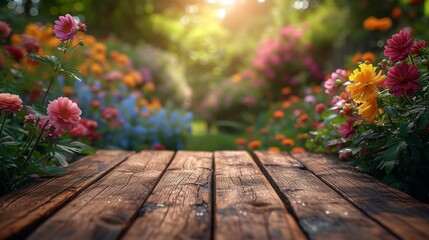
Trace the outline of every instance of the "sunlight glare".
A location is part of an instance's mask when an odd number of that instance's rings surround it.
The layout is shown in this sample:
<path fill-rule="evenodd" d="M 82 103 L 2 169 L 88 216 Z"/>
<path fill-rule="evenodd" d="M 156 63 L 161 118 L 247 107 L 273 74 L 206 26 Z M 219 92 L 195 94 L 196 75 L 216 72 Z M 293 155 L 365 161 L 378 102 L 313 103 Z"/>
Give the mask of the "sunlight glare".
<path fill-rule="evenodd" d="M 226 16 L 226 10 L 222 8 L 219 8 L 216 12 L 217 17 L 221 19 L 224 19 Z"/>

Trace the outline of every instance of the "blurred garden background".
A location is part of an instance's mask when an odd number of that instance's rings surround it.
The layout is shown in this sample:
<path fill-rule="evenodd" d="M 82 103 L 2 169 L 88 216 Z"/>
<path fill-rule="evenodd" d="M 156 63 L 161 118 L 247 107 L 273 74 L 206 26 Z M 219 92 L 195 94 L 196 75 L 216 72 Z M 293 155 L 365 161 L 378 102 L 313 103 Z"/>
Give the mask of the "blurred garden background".
<path fill-rule="evenodd" d="M 429 115 L 426 78 L 421 80 L 421 102 L 414 94 L 395 105 L 392 99 L 379 105 L 375 113 L 387 112 L 389 116 L 368 115 L 366 110 L 355 108 L 364 100 L 358 99 L 352 104 L 345 89 L 349 84 L 349 76 L 361 63 L 378 68 L 377 72 L 387 74 L 388 67 L 395 65 L 384 52 L 388 39 L 402 30 L 410 32 L 415 41 L 429 39 L 429 1 L 418 0 L 127 0 L 4 0 L 0 5 L 0 21 L 6 22 L 13 31 L 1 41 L 4 49 L 0 61 L 4 76 L 2 89 L 13 89 L 27 101 L 38 99 L 45 90 L 49 75 L 44 67 L 23 56 L 28 48 L 40 55 L 51 54 L 57 50 L 58 41 L 53 34 L 52 26 L 59 16 L 70 14 L 79 22 L 86 23 L 87 32 L 75 34 L 73 46 L 85 43 L 73 53 L 64 57 L 80 70 L 82 82 L 60 74 L 48 99 L 64 95 L 77 102 L 82 111 L 82 121 L 77 128 L 70 131 L 69 136 L 99 148 L 136 150 L 149 149 L 221 150 L 236 149 L 300 152 L 313 151 L 334 153 L 341 159 L 353 162 L 395 186 L 406 191 L 412 191 L 410 185 L 419 183 L 418 194 L 427 198 L 428 186 L 419 185 L 427 175 L 429 163 L 427 149 Z M 427 56 L 417 54 L 427 48 L 422 42 L 411 62 L 427 68 Z M 399 106 L 407 101 L 418 109 L 407 113 Z M 404 131 L 419 132 L 422 140 L 414 141 Z M 379 128 L 395 135 L 394 139 L 374 133 Z M 409 116 L 413 121 L 409 122 L 397 116 Z M 377 124 L 388 118 L 391 125 Z M 411 124 L 402 127 L 403 121 Z"/>

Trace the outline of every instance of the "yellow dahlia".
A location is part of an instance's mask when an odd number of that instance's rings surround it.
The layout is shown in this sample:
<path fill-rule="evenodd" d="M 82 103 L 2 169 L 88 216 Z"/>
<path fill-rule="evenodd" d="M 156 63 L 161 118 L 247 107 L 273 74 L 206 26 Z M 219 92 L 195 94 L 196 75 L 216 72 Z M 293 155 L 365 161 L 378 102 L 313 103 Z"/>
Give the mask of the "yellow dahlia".
<path fill-rule="evenodd" d="M 378 94 L 378 90 L 377 85 L 384 81 L 386 78 L 386 76 L 380 72 L 376 73 L 376 68 L 371 64 L 359 64 L 359 68 L 355 69 L 351 75 L 350 74 L 349 80 L 354 83 L 346 88 L 350 94 L 351 98 L 357 101 L 368 101 L 372 97 Z"/>
<path fill-rule="evenodd" d="M 377 103 L 376 96 L 377 95 L 373 95 L 367 100 L 369 101 L 363 101 L 363 103 L 357 107 L 358 109 L 358 114 L 362 116 L 361 117 L 370 122 L 373 122 L 375 118 L 380 111 L 380 110 Z"/>

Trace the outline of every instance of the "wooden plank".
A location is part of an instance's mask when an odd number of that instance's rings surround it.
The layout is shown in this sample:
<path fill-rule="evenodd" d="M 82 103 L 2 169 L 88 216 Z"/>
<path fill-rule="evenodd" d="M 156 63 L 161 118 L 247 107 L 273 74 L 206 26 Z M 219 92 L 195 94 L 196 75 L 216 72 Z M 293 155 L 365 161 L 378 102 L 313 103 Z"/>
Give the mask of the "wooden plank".
<path fill-rule="evenodd" d="M 418 201 L 406 194 L 389 186 L 374 178 L 366 174 L 359 172 L 351 166 L 322 154 L 305 154 L 295 155 L 301 163 L 302 163 L 328 185 L 372 218 L 376 220 L 398 236 L 404 239 L 429 239 L 429 205 Z"/>
<path fill-rule="evenodd" d="M 259 169 L 248 153 L 243 151 L 217 151 L 215 154 L 215 207 L 214 238 L 217 239 L 304 239 L 306 238 L 302 231 L 291 215 L 287 211 L 279 197 Z"/>
<path fill-rule="evenodd" d="M 34 184 L 30 184 L 26 187 L 0 198 L 0 239 L 11 238 L 20 238 L 24 236 L 41 222 L 84 189 L 96 181 L 126 158 L 132 153 L 123 151 L 99 151 L 94 155 L 88 156 L 70 164 L 68 168 L 69 172 L 62 176 L 48 179 Z"/>
<path fill-rule="evenodd" d="M 38 228 L 28 239 L 116 239 L 137 215 L 139 209 L 158 181 L 163 172 L 169 163 L 174 153 L 170 151 L 145 151 L 133 155 L 100 180 L 89 187 L 71 202 L 65 206 Z"/>
<path fill-rule="evenodd" d="M 213 153 L 207 152 L 195 152 L 179 151 L 167 169 L 165 173 L 143 206 L 140 210 L 140 215 L 122 239 L 158 239 L 162 240 L 169 239 L 209 239 L 211 235 L 211 176 L 213 161 Z"/>
<path fill-rule="evenodd" d="M 261 168 L 273 185 L 277 186 L 277 190 L 284 201 L 291 207 L 301 226 L 311 239 L 395 239 L 397 238 L 376 222 L 369 218 L 323 182 L 296 160 L 284 153 L 274 153 L 257 151 L 255 153 L 261 164 Z"/>

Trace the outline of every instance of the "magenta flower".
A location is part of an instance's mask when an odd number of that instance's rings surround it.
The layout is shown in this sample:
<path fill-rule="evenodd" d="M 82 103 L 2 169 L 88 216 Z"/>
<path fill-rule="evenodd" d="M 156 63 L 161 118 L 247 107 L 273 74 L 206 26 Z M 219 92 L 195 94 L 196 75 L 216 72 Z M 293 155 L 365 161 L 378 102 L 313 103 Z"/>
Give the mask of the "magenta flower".
<path fill-rule="evenodd" d="M 413 39 L 409 31 L 401 30 L 398 34 L 394 34 L 391 39 L 387 40 L 387 45 L 385 46 L 384 55 L 388 57 L 392 62 L 396 62 L 396 61 L 405 59 L 408 55 L 410 52 L 413 45 Z"/>
<path fill-rule="evenodd" d="M 3 21 L 0 21 L 0 37 L 5 38 L 9 36 L 12 30 L 9 25 L 9 24 Z"/>
<path fill-rule="evenodd" d="M 417 56 L 421 55 L 420 53 L 421 49 L 425 49 L 427 45 L 427 44 L 425 40 L 420 40 L 422 41 L 415 41 L 411 48 L 410 52 L 413 56 Z"/>
<path fill-rule="evenodd" d="M 112 107 L 108 107 L 104 109 L 101 115 L 103 115 L 101 116 L 107 120 L 114 119 L 116 119 L 118 117 L 119 113 L 117 109 Z"/>
<path fill-rule="evenodd" d="M 56 37 L 62 41 L 66 41 L 73 38 L 74 36 L 78 30 L 78 24 L 75 20 L 70 14 L 66 14 L 65 16 L 61 16 L 58 18 L 60 19 L 55 21 L 54 30 Z"/>
<path fill-rule="evenodd" d="M 16 94 L 4 93 L 0 93 L 0 113 L 5 114 L 16 113 L 20 111 L 22 107 L 22 102 L 21 98 L 17 95 Z"/>
<path fill-rule="evenodd" d="M 8 46 L 4 46 L 4 50 L 7 51 L 16 62 L 20 62 L 24 57 L 24 55 L 22 51 L 18 48 L 12 45 L 6 45 Z"/>
<path fill-rule="evenodd" d="M 324 104 L 320 103 L 318 103 L 315 107 L 315 112 L 319 114 L 321 114 L 326 108 Z"/>
<path fill-rule="evenodd" d="M 22 36 L 21 42 L 21 46 L 29 53 L 38 52 L 40 48 L 40 44 L 37 38 L 36 37 L 24 34 Z"/>
<path fill-rule="evenodd" d="M 341 125 L 338 129 L 338 130 L 340 133 L 342 138 L 347 138 L 355 134 L 356 131 L 353 126 L 354 126 L 354 124 L 358 119 L 359 118 L 351 117 L 347 120 L 347 122 Z"/>
<path fill-rule="evenodd" d="M 60 97 L 55 100 L 49 103 L 47 111 L 49 119 L 52 125 L 59 129 L 70 130 L 77 126 L 81 120 L 80 116 L 82 112 L 76 103 L 75 103 L 66 97 Z"/>
<path fill-rule="evenodd" d="M 387 75 L 387 79 L 386 84 L 389 88 L 389 92 L 393 94 L 397 97 L 399 97 L 404 94 L 409 96 L 413 96 L 416 90 L 417 90 L 422 86 L 418 81 L 420 74 L 418 68 L 414 65 L 410 65 L 404 62 L 399 65 L 394 66 L 390 69 Z"/>

